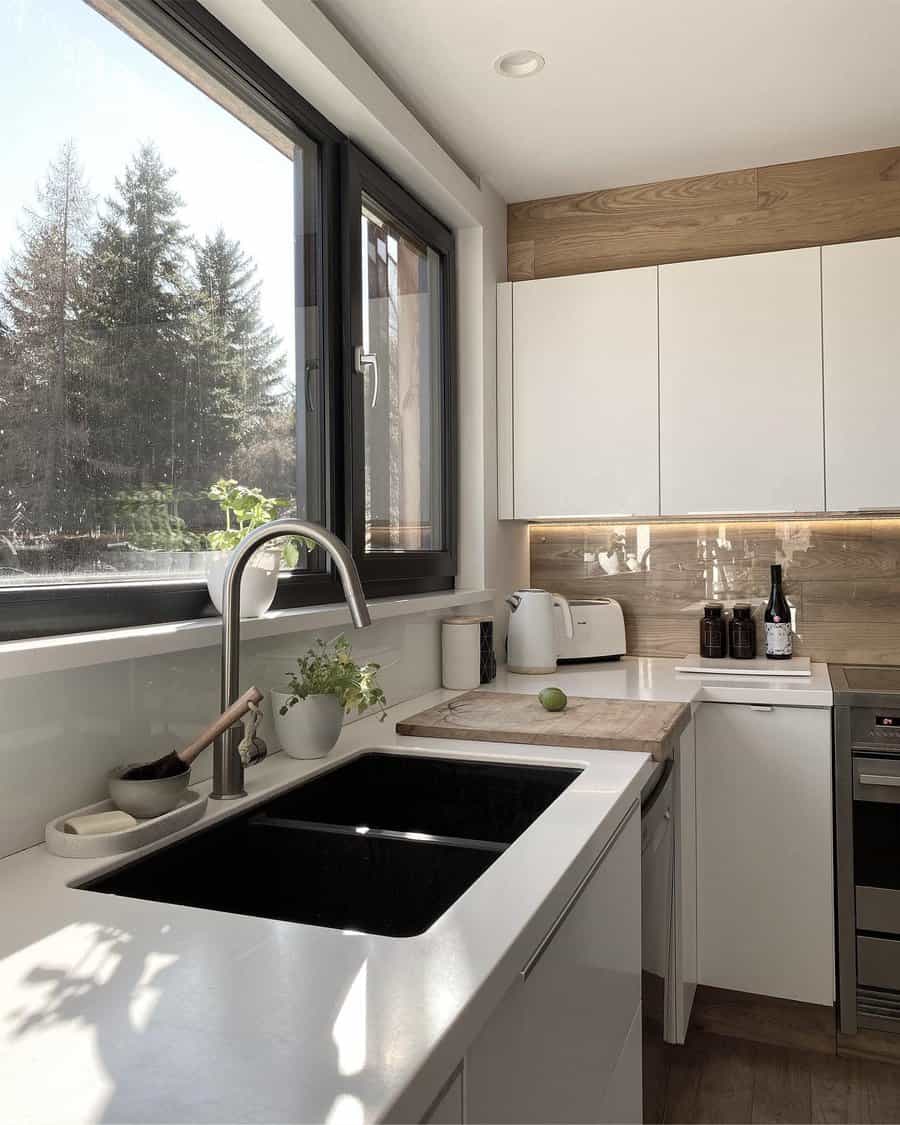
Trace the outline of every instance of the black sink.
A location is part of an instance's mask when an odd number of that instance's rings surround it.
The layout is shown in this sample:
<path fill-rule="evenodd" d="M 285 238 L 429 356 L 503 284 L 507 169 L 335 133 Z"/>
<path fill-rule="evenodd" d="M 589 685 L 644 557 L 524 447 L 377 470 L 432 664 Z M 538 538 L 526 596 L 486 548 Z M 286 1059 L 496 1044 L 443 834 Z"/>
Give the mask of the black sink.
<path fill-rule="evenodd" d="M 510 844 L 578 777 L 578 769 L 481 762 L 369 752 L 266 803 L 265 812 L 272 817 L 456 837 Z"/>
<path fill-rule="evenodd" d="M 402 938 L 423 932 L 465 892 L 517 836 L 574 780 L 580 770 L 459 761 L 369 752 L 317 778 L 120 869 L 80 885 L 84 890 Z"/>

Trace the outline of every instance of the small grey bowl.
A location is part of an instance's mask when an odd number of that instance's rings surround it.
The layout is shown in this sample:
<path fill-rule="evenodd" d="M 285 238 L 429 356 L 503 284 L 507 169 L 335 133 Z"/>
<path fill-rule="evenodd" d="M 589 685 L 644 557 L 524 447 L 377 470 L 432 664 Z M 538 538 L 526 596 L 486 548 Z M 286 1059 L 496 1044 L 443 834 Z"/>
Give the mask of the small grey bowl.
<path fill-rule="evenodd" d="M 139 818 L 151 818 L 170 811 L 177 806 L 188 784 L 190 776 L 190 767 L 186 766 L 183 772 L 166 778 L 146 780 L 127 780 L 122 778 L 122 774 L 134 767 L 135 763 L 118 767 L 108 774 L 109 795 L 114 804 L 121 810 Z"/>

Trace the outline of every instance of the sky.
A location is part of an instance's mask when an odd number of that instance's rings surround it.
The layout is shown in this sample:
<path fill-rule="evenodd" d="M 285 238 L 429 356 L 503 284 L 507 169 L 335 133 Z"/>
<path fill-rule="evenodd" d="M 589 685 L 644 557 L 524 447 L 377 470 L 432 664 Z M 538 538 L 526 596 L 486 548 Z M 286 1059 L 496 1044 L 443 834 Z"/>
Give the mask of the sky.
<path fill-rule="evenodd" d="M 17 238 L 17 222 L 23 207 L 32 205 L 48 164 L 68 138 L 74 139 L 89 186 L 100 202 L 111 193 L 129 158 L 143 141 L 155 141 L 166 164 L 178 171 L 172 182 L 186 204 L 180 218 L 198 238 L 222 226 L 229 238 L 237 239 L 258 264 L 263 316 L 282 337 L 287 355 L 289 379 L 293 382 L 293 174 L 291 161 L 81 0 L 0 0 L 0 142 L 4 155 L 0 189 L 0 270 Z"/>

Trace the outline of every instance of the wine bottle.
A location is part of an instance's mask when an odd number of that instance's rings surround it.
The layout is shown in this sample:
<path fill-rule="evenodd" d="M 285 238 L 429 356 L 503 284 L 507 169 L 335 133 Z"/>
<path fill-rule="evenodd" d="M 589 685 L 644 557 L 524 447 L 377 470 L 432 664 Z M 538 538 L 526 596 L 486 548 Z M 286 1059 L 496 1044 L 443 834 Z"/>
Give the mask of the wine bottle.
<path fill-rule="evenodd" d="M 764 615 L 766 646 L 766 656 L 770 659 L 790 659 L 792 655 L 792 640 L 791 613 L 782 588 L 782 566 L 774 563 L 771 567 L 771 591 Z"/>

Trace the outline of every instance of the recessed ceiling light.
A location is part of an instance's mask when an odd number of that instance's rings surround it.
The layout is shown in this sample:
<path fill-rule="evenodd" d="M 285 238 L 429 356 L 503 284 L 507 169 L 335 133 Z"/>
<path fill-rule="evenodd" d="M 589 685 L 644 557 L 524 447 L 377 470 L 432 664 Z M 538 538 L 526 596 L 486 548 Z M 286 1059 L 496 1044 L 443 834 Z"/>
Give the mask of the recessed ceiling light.
<path fill-rule="evenodd" d="M 501 76 L 513 78 L 524 78 L 537 74 L 545 66 L 545 58 L 536 51 L 524 49 L 509 51 L 497 58 L 494 63 L 494 68 Z"/>

